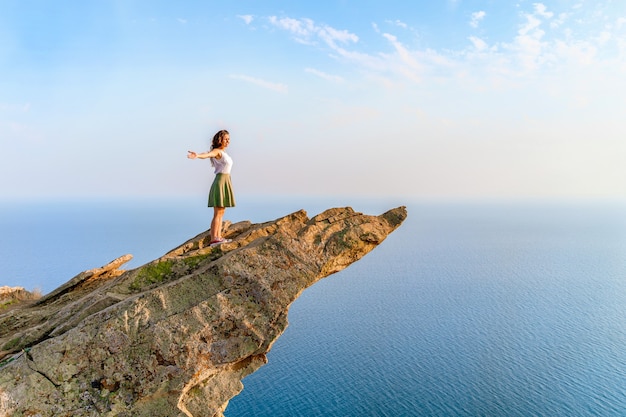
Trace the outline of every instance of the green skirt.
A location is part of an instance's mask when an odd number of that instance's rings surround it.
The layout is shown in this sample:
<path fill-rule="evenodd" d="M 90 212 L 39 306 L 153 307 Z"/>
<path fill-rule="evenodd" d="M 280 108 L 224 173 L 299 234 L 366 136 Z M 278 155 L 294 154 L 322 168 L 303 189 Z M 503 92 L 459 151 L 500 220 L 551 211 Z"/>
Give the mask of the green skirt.
<path fill-rule="evenodd" d="M 209 207 L 235 207 L 235 201 L 230 174 L 216 174 L 215 178 L 212 184 L 209 192 L 208 203 Z"/>

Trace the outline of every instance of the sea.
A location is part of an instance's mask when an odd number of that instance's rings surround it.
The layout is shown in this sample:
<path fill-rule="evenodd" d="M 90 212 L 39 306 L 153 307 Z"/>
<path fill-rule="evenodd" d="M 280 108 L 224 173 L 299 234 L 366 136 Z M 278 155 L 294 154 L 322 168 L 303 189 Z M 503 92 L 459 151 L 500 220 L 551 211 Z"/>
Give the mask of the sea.
<path fill-rule="evenodd" d="M 490 416 L 615 416 L 626 417 L 626 201 L 484 200 L 417 200 L 394 198 L 374 200 L 334 197 L 322 198 L 284 196 L 273 198 L 239 197 L 237 208 L 227 209 L 226 220 L 264 222 L 304 208 L 311 216 L 331 207 L 349 206 L 368 214 L 379 214 L 398 205 L 407 205 L 408 216 L 403 225 L 363 259 L 308 288 L 290 307 L 288 327 L 269 352 L 267 364 L 243 380 L 244 390 L 230 402 L 224 414 L 228 417 Z M 159 199 L 0 201 L 0 285 L 19 286 L 47 293 L 82 271 L 103 265 L 124 254 L 134 254 L 126 269 L 137 267 L 159 256 L 208 228 L 211 214 L 203 196 Z"/>

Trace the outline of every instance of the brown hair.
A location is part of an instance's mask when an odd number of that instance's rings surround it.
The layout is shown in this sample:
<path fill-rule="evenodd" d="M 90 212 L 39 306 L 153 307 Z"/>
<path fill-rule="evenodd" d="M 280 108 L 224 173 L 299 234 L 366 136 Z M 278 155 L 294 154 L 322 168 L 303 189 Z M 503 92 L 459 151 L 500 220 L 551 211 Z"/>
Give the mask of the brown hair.
<path fill-rule="evenodd" d="M 212 142 L 211 149 L 220 148 L 224 146 L 225 142 L 225 136 L 230 134 L 227 130 L 219 130 L 214 136 L 212 140 Z"/>

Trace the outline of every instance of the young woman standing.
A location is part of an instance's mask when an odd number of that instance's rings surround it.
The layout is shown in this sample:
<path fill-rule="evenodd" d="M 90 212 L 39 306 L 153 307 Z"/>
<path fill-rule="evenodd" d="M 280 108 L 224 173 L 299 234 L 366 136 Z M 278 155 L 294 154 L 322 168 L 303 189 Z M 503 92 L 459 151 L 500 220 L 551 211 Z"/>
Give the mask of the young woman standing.
<path fill-rule="evenodd" d="M 210 228 L 211 245 L 215 245 L 231 241 L 221 236 L 221 228 L 226 207 L 235 207 L 235 200 L 230 176 L 231 168 L 233 163 L 232 159 L 225 151 L 229 144 L 230 140 L 229 132 L 226 130 L 220 130 L 214 136 L 212 140 L 211 150 L 203 153 L 197 153 L 192 151 L 188 151 L 188 159 L 203 159 L 210 158 L 214 171 L 216 175 L 209 192 L 208 206 L 214 208 L 214 213 Z"/>

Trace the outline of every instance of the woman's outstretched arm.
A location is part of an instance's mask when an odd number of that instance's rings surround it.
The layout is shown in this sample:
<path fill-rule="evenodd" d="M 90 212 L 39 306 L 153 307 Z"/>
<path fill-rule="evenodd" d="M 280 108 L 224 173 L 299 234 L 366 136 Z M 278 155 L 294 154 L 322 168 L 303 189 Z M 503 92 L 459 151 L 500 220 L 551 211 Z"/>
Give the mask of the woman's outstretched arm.
<path fill-rule="evenodd" d="M 221 157 L 221 150 L 219 149 L 214 149 L 210 151 L 202 153 L 197 153 L 192 151 L 188 151 L 188 153 L 187 157 L 190 159 L 194 159 L 199 158 L 197 159 L 215 158 L 220 159 Z"/>

